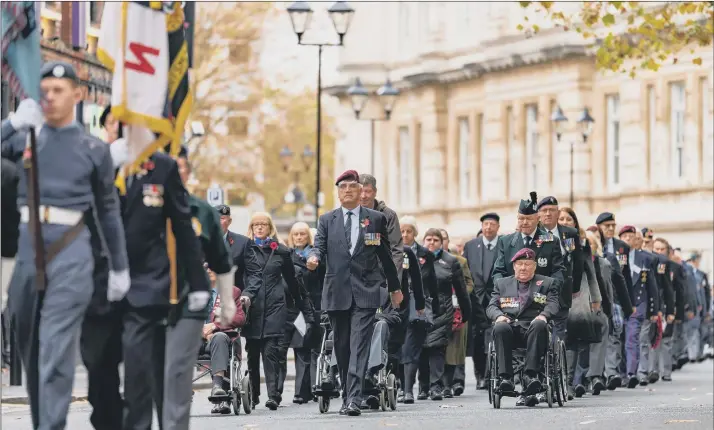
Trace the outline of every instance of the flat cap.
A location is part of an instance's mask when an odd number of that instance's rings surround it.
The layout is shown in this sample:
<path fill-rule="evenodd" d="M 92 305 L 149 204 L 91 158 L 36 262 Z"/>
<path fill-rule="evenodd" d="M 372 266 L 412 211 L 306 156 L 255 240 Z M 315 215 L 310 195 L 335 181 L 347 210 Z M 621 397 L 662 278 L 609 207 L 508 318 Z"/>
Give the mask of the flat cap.
<path fill-rule="evenodd" d="M 537 205 L 537 209 L 539 210 L 540 208 L 544 206 L 551 205 L 558 206 L 558 202 L 556 198 L 553 196 L 549 196 L 540 200 Z"/>
<path fill-rule="evenodd" d="M 500 217 L 497 213 L 493 212 L 490 212 L 485 214 L 480 217 L 480 221 L 482 222 L 488 219 L 492 219 L 496 221 L 496 222 L 500 222 Z"/>
<path fill-rule="evenodd" d="M 596 220 L 596 224 L 601 224 L 605 222 L 611 221 L 615 221 L 614 215 L 612 213 L 608 212 L 604 212 L 599 215 L 598 216 Z"/>
<path fill-rule="evenodd" d="M 226 216 L 230 216 L 231 214 L 230 207 L 227 205 L 222 204 L 222 205 L 215 206 L 220 215 Z"/>
<path fill-rule="evenodd" d="M 626 233 L 635 233 L 638 231 L 637 230 L 634 226 L 630 225 L 624 225 L 620 230 L 618 236 L 621 236 Z"/>
<path fill-rule="evenodd" d="M 359 175 L 357 171 L 353 170 L 347 170 L 337 177 L 335 184 L 337 186 L 340 182 L 348 180 L 358 182 L 359 180 Z"/>
<path fill-rule="evenodd" d="M 530 260 L 535 261 L 536 256 L 534 251 L 529 248 L 523 248 L 517 252 L 511 259 L 511 263 L 514 263 L 519 260 Z"/>
<path fill-rule="evenodd" d="M 537 213 L 537 195 L 535 191 L 531 191 L 530 194 L 530 200 L 521 200 L 518 210 L 518 213 L 524 215 L 532 215 Z"/>
<path fill-rule="evenodd" d="M 73 81 L 77 81 L 78 79 L 76 72 L 74 68 L 71 64 L 64 62 L 46 62 L 41 68 L 41 79 L 48 78 L 61 78 L 68 79 Z"/>

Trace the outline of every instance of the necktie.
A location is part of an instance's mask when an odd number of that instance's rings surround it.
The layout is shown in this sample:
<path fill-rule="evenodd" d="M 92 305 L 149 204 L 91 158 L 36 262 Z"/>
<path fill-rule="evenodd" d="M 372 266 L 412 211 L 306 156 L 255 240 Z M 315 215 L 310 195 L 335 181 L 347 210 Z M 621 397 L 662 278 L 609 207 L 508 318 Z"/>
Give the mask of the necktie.
<path fill-rule="evenodd" d="M 527 237 L 524 237 L 525 246 L 528 247 L 529 247 L 531 242 L 531 237 L 529 236 L 525 236 Z"/>
<path fill-rule="evenodd" d="M 492 246 L 490 243 L 488 244 L 487 245 L 487 250 L 490 251 Z"/>
<path fill-rule="evenodd" d="M 351 251 L 352 245 L 351 240 L 352 220 L 353 212 L 349 211 L 346 213 L 347 219 L 345 223 L 345 234 L 346 242 L 351 253 Z"/>

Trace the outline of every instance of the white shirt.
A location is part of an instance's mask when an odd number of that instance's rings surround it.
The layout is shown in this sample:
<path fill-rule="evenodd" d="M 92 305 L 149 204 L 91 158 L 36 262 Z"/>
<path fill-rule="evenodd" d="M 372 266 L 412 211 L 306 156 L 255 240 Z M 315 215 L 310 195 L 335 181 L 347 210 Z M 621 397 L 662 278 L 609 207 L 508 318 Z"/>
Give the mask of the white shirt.
<path fill-rule="evenodd" d="M 351 241 L 350 254 L 353 254 L 356 244 L 358 240 L 359 232 L 359 228 L 360 212 L 361 208 L 362 207 L 358 206 L 351 210 L 341 207 L 345 224 L 346 226 L 348 218 L 347 213 L 352 211 L 351 220 L 351 226 L 350 239 Z"/>
<path fill-rule="evenodd" d="M 613 254 L 615 253 L 614 250 L 614 242 L 613 238 L 609 238 L 606 242 L 606 251 Z"/>
<path fill-rule="evenodd" d="M 529 243 L 529 244 L 533 244 L 533 238 L 535 234 L 535 230 L 531 235 L 527 235 L 523 233 L 521 233 L 522 239 L 524 244 L 526 243 L 526 239 L 524 238 L 528 237 L 530 238 Z"/>
<path fill-rule="evenodd" d="M 496 237 L 491 241 L 490 241 L 484 236 L 482 236 L 483 243 L 486 247 L 488 250 L 488 246 L 491 245 L 491 250 L 495 249 L 498 241 L 498 237 Z"/>

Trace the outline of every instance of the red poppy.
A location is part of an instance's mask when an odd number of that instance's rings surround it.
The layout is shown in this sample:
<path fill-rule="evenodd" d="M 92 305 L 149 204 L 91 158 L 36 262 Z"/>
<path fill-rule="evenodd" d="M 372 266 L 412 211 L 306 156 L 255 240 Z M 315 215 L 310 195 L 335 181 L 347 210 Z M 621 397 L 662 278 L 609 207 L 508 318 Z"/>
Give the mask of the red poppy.
<path fill-rule="evenodd" d="M 619 248 L 618 252 L 621 254 L 624 253 L 624 248 Z"/>
<path fill-rule="evenodd" d="M 365 228 L 368 226 L 369 226 L 370 222 L 368 218 L 365 218 L 362 223 L 364 229 Z"/>
<path fill-rule="evenodd" d="M 275 251 L 278 247 L 279 246 L 277 242 L 271 242 L 269 246 L 270 246 L 271 250 Z"/>
<path fill-rule="evenodd" d="M 234 243 L 234 241 L 232 237 L 228 237 L 228 239 L 229 245 L 233 245 Z"/>

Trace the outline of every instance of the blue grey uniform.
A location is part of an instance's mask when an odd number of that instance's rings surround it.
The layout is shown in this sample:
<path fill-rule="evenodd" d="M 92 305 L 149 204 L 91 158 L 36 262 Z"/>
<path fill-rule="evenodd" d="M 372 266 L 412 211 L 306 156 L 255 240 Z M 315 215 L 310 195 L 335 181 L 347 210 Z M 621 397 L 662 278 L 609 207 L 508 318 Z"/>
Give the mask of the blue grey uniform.
<path fill-rule="evenodd" d="M 65 428 L 74 377 L 76 346 L 84 315 L 93 293 L 93 254 L 87 227 L 48 264 L 46 293 L 41 313 L 39 337 L 39 361 L 34 361 L 31 352 L 31 336 L 36 296 L 33 240 L 25 220 L 21 225 L 16 267 L 9 291 L 10 308 L 17 322 L 19 344 L 28 379 L 28 389 L 35 428 L 44 430 Z M 40 205 L 75 211 L 95 216 L 104 244 L 107 249 L 112 270 L 119 271 L 128 268 L 124 233 L 115 189 L 113 167 L 108 144 L 87 134 L 79 124 L 74 123 L 62 128 L 42 127 L 37 138 Z M 18 192 L 18 208 L 27 204 L 27 176 L 21 160 L 27 137 L 25 132 L 16 133 L 9 121 L 2 123 L 2 157 L 17 163 L 21 171 Z M 42 232 L 46 247 L 55 242 L 72 226 L 65 222 L 53 223 L 51 215 L 49 221 L 42 225 Z"/>

